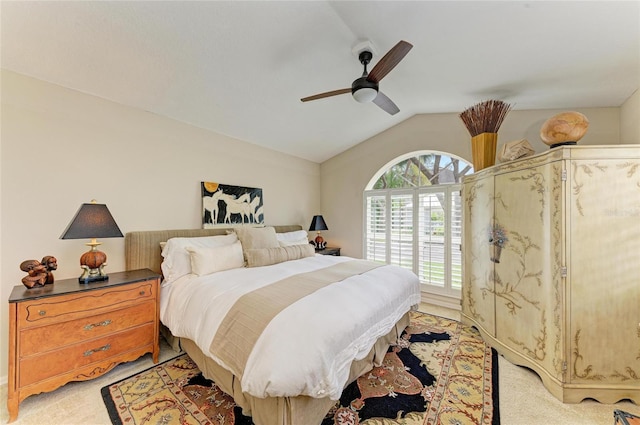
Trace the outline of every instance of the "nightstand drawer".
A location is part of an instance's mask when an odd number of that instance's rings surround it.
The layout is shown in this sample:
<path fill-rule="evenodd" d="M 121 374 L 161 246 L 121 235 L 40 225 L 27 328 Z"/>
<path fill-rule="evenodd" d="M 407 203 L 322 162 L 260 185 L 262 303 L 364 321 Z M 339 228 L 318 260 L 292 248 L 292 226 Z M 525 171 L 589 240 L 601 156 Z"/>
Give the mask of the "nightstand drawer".
<path fill-rule="evenodd" d="M 65 346 L 100 337 L 143 324 L 153 322 L 155 318 L 155 302 L 149 301 L 129 308 L 116 310 L 103 314 L 45 326 L 32 327 L 20 332 L 19 339 L 21 357 L 24 357 L 56 349 Z"/>
<path fill-rule="evenodd" d="M 24 302 L 18 304 L 18 326 L 22 329 L 34 326 L 40 326 L 51 323 L 55 323 L 87 317 L 93 317 L 104 312 L 122 308 L 142 302 L 146 299 L 150 301 L 155 299 L 156 294 L 153 293 L 154 286 L 153 282 L 146 281 L 135 284 L 101 290 L 89 291 L 57 297 L 47 298 Z"/>
<path fill-rule="evenodd" d="M 58 350 L 23 358 L 20 361 L 19 386 L 24 386 L 94 363 L 136 348 L 154 344 L 154 323 L 149 323 L 129 330 L 63 348 Z"/>

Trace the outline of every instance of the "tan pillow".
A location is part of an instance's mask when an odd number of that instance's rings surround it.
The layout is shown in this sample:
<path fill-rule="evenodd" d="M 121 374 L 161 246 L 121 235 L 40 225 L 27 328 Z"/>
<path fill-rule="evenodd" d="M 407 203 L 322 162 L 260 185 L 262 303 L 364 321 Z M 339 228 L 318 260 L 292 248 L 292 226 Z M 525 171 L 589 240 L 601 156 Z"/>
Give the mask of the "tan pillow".
<path fill-rule="evenodd" d="M 276 237 L 276 233 L 274 227 L 238 227 L 233 229 L 242 245 L 243 250 L 252 249 L 272 248 L 279 247 L 278 241 Z"/>
<path fill-rule="evenodd" d="M 244 262 L 242 246 L 239 240 L 231 245 L 216 247 L 197 247 L 189 246 L 184 248 L 189 252 L 192 272 L 198 276 L 207 275 L 216 272 L 236 268 L 240 268 L 244 266 Z"/>
<path fill-rule="evenodd" d="M 257 267 L 270 265 L 292 260 L 308 257 L 315 255 L 315 251 L 314 247 L 308 244 L 303 245 L 296 245 L 273 248 L 252 249 L 244 250 L 245 257 L 247 261 L 247 267 Z"/>

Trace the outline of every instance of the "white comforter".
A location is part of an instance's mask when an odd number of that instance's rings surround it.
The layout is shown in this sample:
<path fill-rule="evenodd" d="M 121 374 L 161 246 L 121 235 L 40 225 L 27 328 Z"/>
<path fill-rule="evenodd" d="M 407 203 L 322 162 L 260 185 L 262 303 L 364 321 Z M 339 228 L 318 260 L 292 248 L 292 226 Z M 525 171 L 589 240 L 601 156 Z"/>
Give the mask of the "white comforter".
<path fill-rule="evenodd" d="M 411 272 L 396 266 L 381 266 L 361 275 L 354 276 L 319 290 L 288 307 L 272 320 L 256 343 L 247 363 L 241 382 L 243 391 L 260 398 L 305 395 L 317 398 L 329 397 L 335 400 L 339 398 L 348 378 L 351 361 L 364 358 L 378 338 L 388 333 L 399 319 L 420 301 L 420 285 L 417 276 Z M 189 275 L 161 288 L 161 320 L 175 336 L 188 338 L 194 341 L 202 351 L 212 357 L 209 348 L 218 327 L 228 311 L 240 296 L 255 289 L 295 274 L 320 269 L 351 258 L 318 255 L 265 267 L 233 269 L 204 276 Z M 213 359 L 228 369 L 220 360 Z"/>

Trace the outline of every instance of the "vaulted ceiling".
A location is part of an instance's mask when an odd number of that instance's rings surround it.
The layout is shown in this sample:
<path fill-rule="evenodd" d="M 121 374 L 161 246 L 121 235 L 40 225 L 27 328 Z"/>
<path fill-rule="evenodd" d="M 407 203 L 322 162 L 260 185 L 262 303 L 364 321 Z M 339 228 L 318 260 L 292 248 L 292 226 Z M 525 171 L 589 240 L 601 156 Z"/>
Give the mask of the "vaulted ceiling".
<path fill-rule="evenodd" d="M 1 64 L 3 68 L 154 113 L 319 163 L 414 115 L 424 113 L 459 112 L 481 100 L 498 99 L 514 104 L 514 109 L 618 107 L 640 86 L 640 1 L 286 1 L 167 1 L 39 2 L 1 2 Z M 401 39 L 413 43 L 413 50 L 380 82 L 380 88 L 401 110 L 391 116 L 372 103 L 358 104 L 349 94 L 303 103 L 303 97 L 348 86 L 363 73 L 353 48 L 367 39 L 374 47 L 373 65 Z"/>

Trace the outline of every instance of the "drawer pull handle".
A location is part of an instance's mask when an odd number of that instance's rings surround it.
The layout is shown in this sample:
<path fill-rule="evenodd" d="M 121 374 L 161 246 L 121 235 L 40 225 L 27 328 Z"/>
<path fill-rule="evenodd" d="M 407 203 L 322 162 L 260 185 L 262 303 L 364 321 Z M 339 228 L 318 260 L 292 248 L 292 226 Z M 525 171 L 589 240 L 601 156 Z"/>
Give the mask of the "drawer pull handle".
<path fill-rule="evenodd" d="M 95 349 L 89 350 L 84 352 L 84 356 L 87 357 L 97 352 L 106 351 L 110 349 L 111 348 L 110 344 L 108 344 L 106 345 Z"/>
<path fill-rule="evenodd" d="M 107 326 L 113 322 L 109 319 L 105 320 L 105 321 L 93 324 L 88 324 L 84 326 L 84 330 L 88 330 L 87 331 L 91 330 L 96 327 L 102 327 Z"/>
<path fill-rule="evenodd" d="M 142 289 L 139 293 L 139 295 L 143 296 L 144 294 L 145 296 L 145 291 L 143 290 Z"/>
<path fill-rule="evenodd" d="M 44 316 L 46 315 L 46 311 L 42 310 L 41 310 L 38 312 L 40 316 Z"/>

